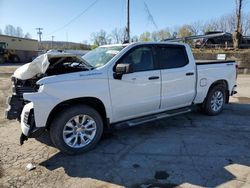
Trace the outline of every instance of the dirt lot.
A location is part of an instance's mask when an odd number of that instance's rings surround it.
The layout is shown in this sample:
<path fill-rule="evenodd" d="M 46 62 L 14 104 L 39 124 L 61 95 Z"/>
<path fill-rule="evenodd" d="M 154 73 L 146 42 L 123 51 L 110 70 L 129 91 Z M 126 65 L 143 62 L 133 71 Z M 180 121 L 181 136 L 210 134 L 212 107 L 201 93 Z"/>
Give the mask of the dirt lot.
<path fill-rule="evenodd" d="M 0 157 L 0 187 L 80 187 L 84 188 L 93 187 L 171 187 L 175 186 L 186 187 L 250 187 L 250 89 L 250 76 L 239 76 L 238 82 L 239 86 L 239 93 L 234 97 L 221 115 L 214 117 L 205 116 L 195 112 L 180 116 L 151 123 L 133 128 L 116 131 L 102 139 L 97 148 L 90 152 L 76 156 L 65 156 L 52 146 L 47 135 L 38 140 L 29 139 L 23 146 L 19 146 L 19 136 L 21 132 L 18 122 L 3 120 L 3 113 L 6 97 L 9 93 L 10 84 L 9 75 L 3 72 L 3 67 L 0 67 Z M 32 171 L 25 171 L 26 164 L 33 162 L 37 167 Z"/>

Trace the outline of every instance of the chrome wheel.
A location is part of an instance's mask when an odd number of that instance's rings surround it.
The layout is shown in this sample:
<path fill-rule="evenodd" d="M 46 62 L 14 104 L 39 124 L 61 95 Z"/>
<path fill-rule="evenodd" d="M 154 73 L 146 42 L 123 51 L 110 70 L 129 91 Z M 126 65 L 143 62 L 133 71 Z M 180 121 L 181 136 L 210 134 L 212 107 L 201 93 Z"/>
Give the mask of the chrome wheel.
<path fill-rule="evenodd" d="M 211 109 L 215 112 L 216 112 L 220 111 L 223 105 L 224 101 L 224 96 L 222 92 L 220 91 L 215 91 L 213 95 L 212 94 L 211 103 Z"/>
<path fill-rule="evenodd" d="M 69 147 L 74 148 L 82 148 L 91 143 L 94 138 L 96 134 L 96 129 L 97 129 L 95 120 L 91 117 L 88 115 L 81 114 L 76 116 L 75 116 L 68 121 L 65 125 L 63 129 L 63 139 L 64 141 Z"/>

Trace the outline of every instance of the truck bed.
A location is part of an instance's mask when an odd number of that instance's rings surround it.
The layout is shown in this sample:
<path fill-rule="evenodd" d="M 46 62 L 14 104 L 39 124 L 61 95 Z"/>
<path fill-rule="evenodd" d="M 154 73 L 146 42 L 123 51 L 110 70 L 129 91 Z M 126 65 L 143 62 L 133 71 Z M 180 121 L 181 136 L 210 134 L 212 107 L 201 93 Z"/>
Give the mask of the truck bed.
<path fill-rule="evenodd" d="M 208 92 L 209 88 L 214 81 L 222 80 L 227 81 L 229 91 L 232 91 L 234 86 L 235 86 L 236 72 L 236 67 L 235 69 L 236 64 L 235 61 L 231 60 L 232 61 L 225 60 L 227 61 L 221 60 L 196 60 L 197 74 L 197 95 L 194 102 L 199 103 L 203 102 Z"/>
<path fill-rule="evenodd" d="M 217 64 L 228 63 L 232 63 L 236 61 L 230 60 L 195 60 L 196 65 L 200 65 L 213 64 Z"/>

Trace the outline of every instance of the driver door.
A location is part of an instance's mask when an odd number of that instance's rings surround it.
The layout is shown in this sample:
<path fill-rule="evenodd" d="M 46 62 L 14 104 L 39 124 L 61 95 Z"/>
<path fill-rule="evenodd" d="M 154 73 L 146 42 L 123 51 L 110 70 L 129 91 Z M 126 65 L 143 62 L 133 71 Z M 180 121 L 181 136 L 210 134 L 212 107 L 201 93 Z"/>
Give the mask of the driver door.
<path fill-rule="evenodd" d="M 130 119 L 137 117 L 146 115 L 159 110 L 160 104 L 160 93 L 161 85 L 160 70 L 156 70 L 155 66 L 154 55 L 154 48 L 150 45 L 141 45 L 133 48 L 126 53 L 118 62 L 120 64 L 130 64 L 132 69 L 131 73 L 124 74 L 121 79 L 115 79 L 111 73 L 109 80 L 110 88 L 110 92 L 112 105 L 113 117 L 114 122 Z"/>

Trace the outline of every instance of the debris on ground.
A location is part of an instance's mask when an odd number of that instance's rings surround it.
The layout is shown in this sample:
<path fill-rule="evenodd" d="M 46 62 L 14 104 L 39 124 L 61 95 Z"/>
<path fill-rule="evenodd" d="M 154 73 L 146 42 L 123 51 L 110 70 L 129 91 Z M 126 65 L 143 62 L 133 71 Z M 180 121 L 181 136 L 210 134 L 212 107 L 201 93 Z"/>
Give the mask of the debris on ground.
<path fill-rule="evenodd" d="M 30 163 L 26 166 L 26 170 L 29 171 L 34 170 L 36 167 L 34 164 Z"/>

